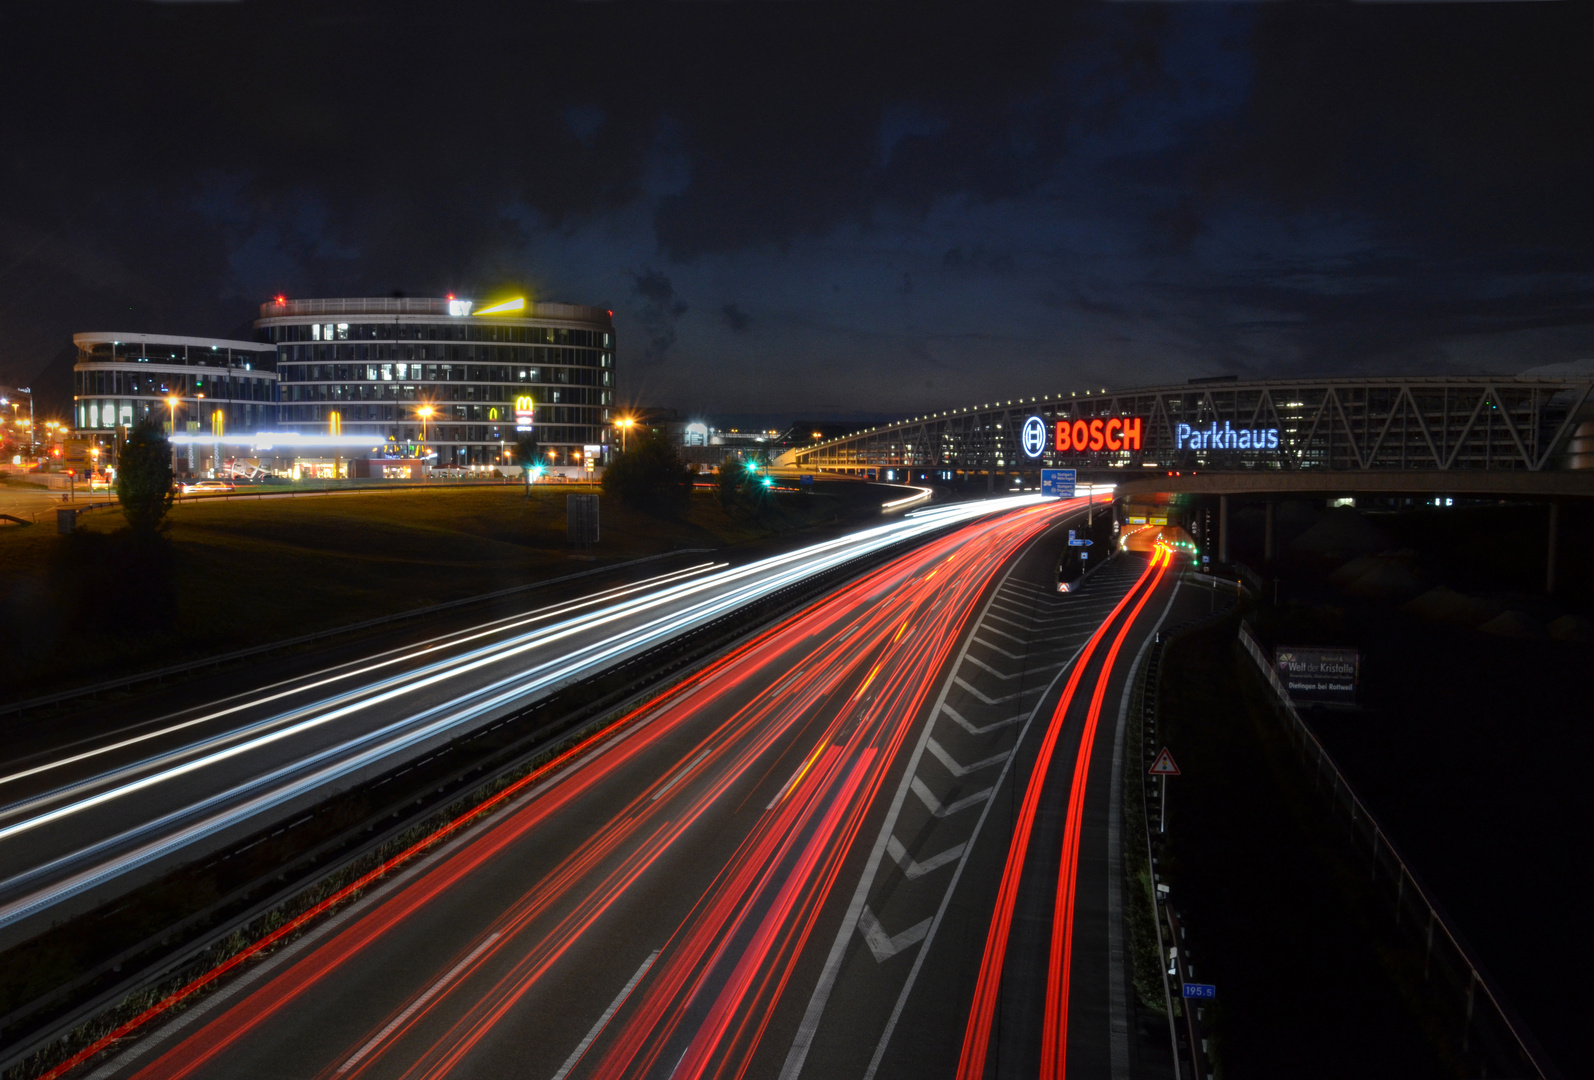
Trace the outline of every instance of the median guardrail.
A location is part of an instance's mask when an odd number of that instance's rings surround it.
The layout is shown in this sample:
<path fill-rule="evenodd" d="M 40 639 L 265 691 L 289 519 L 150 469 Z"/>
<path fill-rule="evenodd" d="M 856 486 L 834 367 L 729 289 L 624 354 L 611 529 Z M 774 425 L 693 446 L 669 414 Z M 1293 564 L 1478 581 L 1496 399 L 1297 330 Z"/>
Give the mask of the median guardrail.
<path fill-rule="evenodd" d="M 152 682 L 325 639 L 428 615 L 455 608 L 488 601 L 557 584 L 568 582 L 674 556 L 713 552 L 713 548 L 683 548 L 463 598 L 448 601 L 313 632 L 291 638 L 139 673 L 0 706 L 0 715 L 19 714 L 30 710 Z"/>

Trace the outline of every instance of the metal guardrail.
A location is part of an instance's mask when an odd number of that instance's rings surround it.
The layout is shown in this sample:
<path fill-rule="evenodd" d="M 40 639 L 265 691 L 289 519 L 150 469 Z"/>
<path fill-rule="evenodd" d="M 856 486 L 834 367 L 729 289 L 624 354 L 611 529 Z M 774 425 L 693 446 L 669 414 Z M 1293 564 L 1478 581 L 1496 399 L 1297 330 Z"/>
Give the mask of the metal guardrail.
<path fill-rule="evenodd" d="M 1147 772 L 1163 742 L 1160 712 L 1162 657 L 1169 646 L 1197 632 L 1221 623 L 1235 615 L 1232 603 L 1222 609 L 1160 632 L 1148 652 L 1137 692 L 1142 753 L 1138 766 L 1130 764 L 1140 788 L 1148 871 L 1153 884 L 1152 915 L 1158 936 L 1157 944 L 1176 1080 L 1205 1077 L 1211 1064 L 1202 1035 L 1202 1023 L 1191 1000 L 1183 999 L 1183 988 L 1189 968 L 1188 948 L 1180 945 L 1185 925 L 1164 889 L 1153 839 L 1165 832 L 1167 803 L 1159 786 L 1148 782 Z M 1174 1013 L 1175 999 L 1183 1004 L 1183 1032 Z M 1211 575 L 1185 574 L 1184 580 L 1204 581 Z M 1176 999 L 1175 982 L 1180 990 Z M 1163 937 L 1165 927 L 1170 937 Z"/>
<path fill-rule="evenodd" d="M 0 706 L 0 716 L 130 687 L 145 682 L 158 680 L 336 636 L 499 598 L 556 584 L 567 582 L 677 555 L 705 553 L 715 550 L 711 548 L 684 548 L 662 553 L 436 604 L 318 631 L 296 637 L 153 670 Z"/>
<path fill-rule="evenodd" d="M 1512 1017 L 1466 945 L 1450 925 L 1440 908 L 1296 709 L 1276 671 L 1243 621 L 1238 631 L 1239 643 L 1256 663 L 1265 682 L 1273 692 L 1278 710 L 1313 772 L 1314 787 L 1321 788 L 1326 778 L 1332 804 L 1346 812 L 1351 830 L 1365 842 L 1372 856 L 1375 881 L 1382 869 L 1395 892 L 1395 919 L 1422 936 L 1425 981 L 1440 983 L 1462 1000 L 1461 1047 L 1464 1054 L 1476 1054 L 1489 1064 L 1491 1075 L 1527 1075 L 1551 1080 L 1560 1076 L 1521 1021 Z"/>

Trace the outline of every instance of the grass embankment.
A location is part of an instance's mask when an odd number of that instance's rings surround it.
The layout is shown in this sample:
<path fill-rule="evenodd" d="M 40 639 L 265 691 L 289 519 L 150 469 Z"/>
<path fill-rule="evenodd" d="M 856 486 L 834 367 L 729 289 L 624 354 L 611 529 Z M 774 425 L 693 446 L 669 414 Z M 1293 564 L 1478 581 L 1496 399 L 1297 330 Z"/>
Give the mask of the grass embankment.
<path fill-rule="evenodd" d="M 572 486 L 535 487 L 528 499 L 520 486 L 332 494 L 298 498 L 194 500 L 173 507 L 163 543 L 137 544 L 114 507 L 83 516 L 74 535 L 61 537 L 42 527 L 0 532 L 0 671 L 0 696 L 22 696 L 268 642 L 574 572 L 589 565 L 573 561 L 565 537 L 565 496 L 591 488 Z M 760 513 L 722 506 L 710 492 L 697 492 L 685 512 L 665 518 L 635 511 L 608 497 L 602 500 L 601 541 L 592 552 L 600 565 L 690 547 L 723 547 L 878 511 L 879 496 L 861 484 L 823 493 L 782 495 Z"/>
<path fill-rule="evenodd" d="M 1430 1040 L 1421 1008 L 1402 992 L 1403 978 L 1390 965 L 1399 946 L 1389 904 L 1330 817 L 1326 803 L 1314 792 L 1270 706 L 1235 646 L 1232 620 L 1170 643 L 1161 666 L 1160 727 L 1183 775 L 1168 781 L 1169 831 L 1160 864 L 1174 903 L 1190 926 L 1186 946 L 1199 978 L 1218 987 L 1205 1015 L 1219 1076 L 1235 1079 L 1251 1077 L 1434 1077 L 1459 1075 Z"/>

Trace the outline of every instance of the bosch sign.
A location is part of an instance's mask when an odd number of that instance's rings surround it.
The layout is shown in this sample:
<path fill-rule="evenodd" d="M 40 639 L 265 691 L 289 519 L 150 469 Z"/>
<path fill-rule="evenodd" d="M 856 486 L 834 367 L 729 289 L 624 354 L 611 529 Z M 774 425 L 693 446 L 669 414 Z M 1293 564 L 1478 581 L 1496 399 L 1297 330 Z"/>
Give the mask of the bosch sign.
<path fill-rule="evenodd" d="M 1142 420 L 1138 417 L 1111 417 L 1087 420 L 1061 421 L 1056 422 L 1055 451 L 1061 452 L 1139 451 L 1142 447 Z"/>

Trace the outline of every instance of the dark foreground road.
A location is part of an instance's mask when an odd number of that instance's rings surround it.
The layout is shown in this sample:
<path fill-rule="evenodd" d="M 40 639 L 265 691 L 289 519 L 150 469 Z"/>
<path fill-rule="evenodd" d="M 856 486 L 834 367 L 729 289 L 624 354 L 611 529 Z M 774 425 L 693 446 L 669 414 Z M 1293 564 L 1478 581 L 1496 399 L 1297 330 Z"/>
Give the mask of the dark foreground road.
<path fill-rule="evenodd" d="M 78 1075 L 160 1077 L 543 1077 L 938 1076 L 1155 1075 L 1155 1060 L 1136 1060 L 1125 1019 L 1109 815 L 1126 672 L 1173 597 L 1167 553 L 1121 555 L 1074 595 L 1055 594 L 1050 577 L 1074 504 L 1049 503 L 973 523 L 917 549 L 772 628 L 526 780 L 496 815 L 373 880 L 335 912 L 231 970 L 178 1007 L 160 1009 L 74 1068 Z"/>

